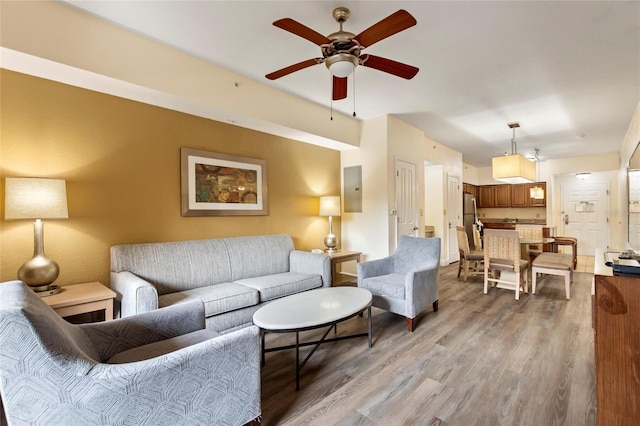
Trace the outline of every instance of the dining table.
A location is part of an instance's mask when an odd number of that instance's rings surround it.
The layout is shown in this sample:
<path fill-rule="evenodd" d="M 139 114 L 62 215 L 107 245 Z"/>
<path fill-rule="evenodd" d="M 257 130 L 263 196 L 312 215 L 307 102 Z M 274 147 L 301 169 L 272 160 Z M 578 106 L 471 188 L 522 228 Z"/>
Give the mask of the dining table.
<path fill-rule="evenodd" d="M 529 265 L 527 269 L 527 274 L 528 282 L 532 281 L 532 272 L 531 264 L 532 260 L 530 250 L 530 245 L 535 245 L 548 244 L 554 241 L 554 237 L 522 237 L 519 239 L 521 246 L 521 258 L 525 260 L 529 261 Z"/>

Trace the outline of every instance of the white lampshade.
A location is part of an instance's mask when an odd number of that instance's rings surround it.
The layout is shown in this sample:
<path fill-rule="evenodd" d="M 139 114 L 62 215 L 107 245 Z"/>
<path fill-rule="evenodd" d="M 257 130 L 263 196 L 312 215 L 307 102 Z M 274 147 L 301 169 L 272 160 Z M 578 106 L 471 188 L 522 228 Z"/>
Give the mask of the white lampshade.
<path fill-rule="evenodd" d="M 341 53 L 328 57 L 325 62 L 327 67 L 334 76 L 342 78 L 346 77 L 352 74 L 358 62 L 357 58 L 353 55 L 345 53 Z"/>
<path fill-rule="evenodd" d="M 536 172 L 535 165 L 536 164 L 519 154 L 514 154 L 492 158 L 492 167 L 493 179 L 512 184 L 534 182 L 536 179 Z"/>
<path fill-rule="evenodd" d="M 335 62 L 330 66 L 330 70 L 333 75 L 337 77 L 346 77 L 350 75 L 353 71 L 355 67 L 351 62 L 341 61 L 339 62 Z"/>
<path fill-rule="evenodd" d="M 340 206 L 340 196 L 326 196 L 320 197 L 320 201 L 319 216 L 340 216 L 341 211 Z"/>
<path fill-rule="evenodd" d="M 33 178 L 5 178 L 5 219 L 67 219 L 68 215 L 66 191 L 66 185 L 65 180 L 61 179 Z"/>

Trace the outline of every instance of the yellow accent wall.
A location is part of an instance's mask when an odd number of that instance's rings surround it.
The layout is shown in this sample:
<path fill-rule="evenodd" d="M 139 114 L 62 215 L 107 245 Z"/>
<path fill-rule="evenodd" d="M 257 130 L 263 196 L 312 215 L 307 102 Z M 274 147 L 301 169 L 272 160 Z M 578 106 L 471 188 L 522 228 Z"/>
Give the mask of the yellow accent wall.
<path fill-rule="evenodd" d="M 62 285 L 97 280 L 109 284 L 109 248 L 115 244 L 213 238 L 217 237 L 285 233 L 291 235 L 297 249 L 321 248 L 328 229 L 327 218 L 318 216 L 318 196 L 340 194 L 340 152 L 239 127 L 5 70 L 0 70 L 0 154 L 2 185 L 2 217 L 0 221 L 0 281 L 15 279 L 19 266 L 33 255 L 33 226 L 30 220 L 4 221 L 4 177 L 52 177 L 66 179 L 69 211 L 69 220 L 45 220 L 44 237 L 46 255 L 59 263 L 61 271 L 56 283 Z M 267 216 L 232 216 L 182 217 L 180 201 L 180 147 L 184 147 L 267 160 L 268 212 Z M 337 217 L 333 228 L 340 238 L 340 221 Z"/>

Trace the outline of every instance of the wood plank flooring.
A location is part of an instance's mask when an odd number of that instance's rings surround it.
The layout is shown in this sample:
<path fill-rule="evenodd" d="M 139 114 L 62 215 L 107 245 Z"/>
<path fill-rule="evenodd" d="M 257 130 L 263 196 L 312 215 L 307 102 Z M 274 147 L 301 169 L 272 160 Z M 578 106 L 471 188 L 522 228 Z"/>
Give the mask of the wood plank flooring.
<path fill-rule="evenodd" d="M 470 277 L 466 283 L 456 278 L 457 263 L 441 268 L 439 311 L 434 313 L 430 308 L 420 316 L 414 333 L 407 333 L 405 319 L 377 308 L 373 309 L 373 348 L 368 349 L 366 337 L 321 345 L 301 372 L 300 392 L 295 391 L 295 350 L 268 353 L 262 372 L 262 425 L 268 425 L 572 425 L 595 425 L 595 384 L 593 332 L 591 322 L 591 273 L 575 272 L 569 301 L 565 300 L 563 278 L 554 276 L 546 277 L 535 295 L 523 294 L 520 301 L 515 301 L 513 291 L 491 288 L 488 295 L 483 294 L 482 277 Z M 338 335 L 366 331 L 366 316 L 353 318 L 338 326 Z M 269 334 L 266 346 L 294 343 L 295 335 Z M 302 335 L 306 338 L 318 338 L 319 331 Z M 302 358 L 309 349 L 301 351 Z"/>

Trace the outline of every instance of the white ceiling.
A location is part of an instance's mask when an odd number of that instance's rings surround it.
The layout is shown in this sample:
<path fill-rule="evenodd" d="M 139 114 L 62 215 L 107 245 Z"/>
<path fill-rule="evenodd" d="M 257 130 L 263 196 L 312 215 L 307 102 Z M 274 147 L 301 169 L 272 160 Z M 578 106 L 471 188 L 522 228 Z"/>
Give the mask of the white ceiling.
<path fill-rule="evenodd" d="M 612 152 L 618 150 L 640 99 L 640 1 L 217 1 L 69 1 L 65 2 L 209 61 L 239 74 L 328 107 L 331 99 L 330 75 L 324 65 L 313 66 L 271 82 L 263 75 L 289 65 L 321 55 L 317 45 L 271 25 L 274 20 L 289 17 L 325 35 L 339 29 L 331 14 L 334 7 L 347 6 L 352 14 L 343 29 L 357 34 L 399 9 L 406 9 L 417 19 L 417 25 L 371 46 L 365 52 L 417 66 L 421 71 L 410 81 L 368 68 L 359 67 L 356 72 L 355 111 L 360 119 L 391 114 L 423 130 L 427 136 L 462 153 L 465 162 L 480 167 L 489 166 L 492 157 L 511 151 L 511 131 L 506 124 L 517 120 L 521 125 L 516 134 L 518 152 L 530 157 L 538 147 L 541 160 Z M 333 109 L 351 115 L 354 107 L 353 83 L 350 76 L 347 100 L 333 102 Z"/>

